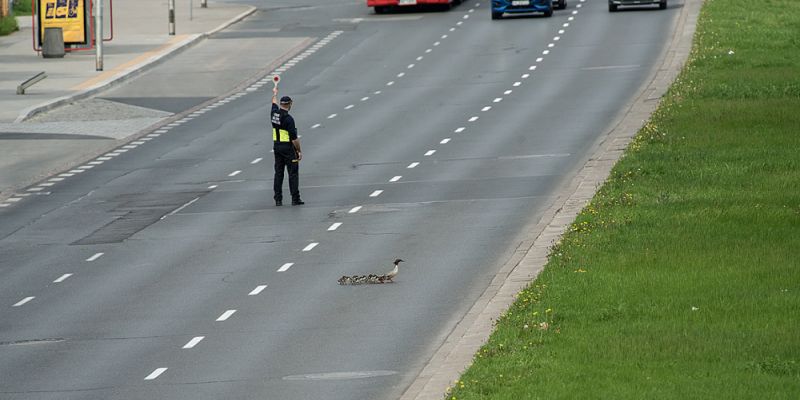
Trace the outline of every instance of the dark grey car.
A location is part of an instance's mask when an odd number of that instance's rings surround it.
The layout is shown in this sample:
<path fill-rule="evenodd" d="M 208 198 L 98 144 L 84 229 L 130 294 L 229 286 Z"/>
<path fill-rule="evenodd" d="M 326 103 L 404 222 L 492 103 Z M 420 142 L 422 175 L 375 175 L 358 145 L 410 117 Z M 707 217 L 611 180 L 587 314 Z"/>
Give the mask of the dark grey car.
<path fill-rule="evenodd" d="M 632 6 L 641 5 L 658 4 L 660 9 L 667 9 L 667 0 L 609 0 L 609 11 L 612 12 L 617 11 L 619 6 Z"/>

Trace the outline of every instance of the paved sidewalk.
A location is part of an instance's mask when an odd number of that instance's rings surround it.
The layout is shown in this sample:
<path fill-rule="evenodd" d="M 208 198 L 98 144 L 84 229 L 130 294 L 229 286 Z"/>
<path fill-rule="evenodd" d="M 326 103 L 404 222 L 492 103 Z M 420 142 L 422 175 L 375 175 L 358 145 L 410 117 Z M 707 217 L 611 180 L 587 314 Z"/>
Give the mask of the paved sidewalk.
<path fill-rule="evenodd" d="M 168 35 L 166 0 L 137 0 L 133 1 L 118 1 L 114 3 L 114 40 L 104 44 L 104 71 L 95 71 L 95 51 L 68 53 L 63 59 L 45 59 L 32 50 L 31 17 L 21 17 L 21 30 L 9 36 L 0 37 L 0 200 L 13 195 L 16 190 L 89 157 L 172 115 L 168 112 L 118 104 L 97 99 L 88 99 L 157 66 L 179 54 L 185 54 L 181 50 L 253 13 L 254 7 L 209 1 L 208 8 L 200 9 L 200 0 L 194 0 L 193 19 L 189 20 L 189 0 L 176 0 L 176 36 Z M 27 90 L 25 95 L 16 95 L 16 86 L 39 71 L 45 71 L 49 77 Z"/>
<path fill-rule="evenodd" d="M 36 113 L 47 110 L 80 97 L 87 97 L 112 82 L 128 76 L 145 66 L 202 38 L 208 33 L 225 27 L 255 11 L 254 7 L 209 1 L 208 8 L 200 8 L 200 0 L 194 0 L 193 19 L 189 21 L 189 10 L 190 0 L 176 0 L 176 36 L 168 36 L 167 3 L 163 0 L 114 1 L 114 40 L 104 44 L 104 72 L 95 71 L 95 51 L 84 51 L 68 53 L 63 59 L 45 59 L 33 51 L 30 17 L 23 19 L 28 25 L 12 35 L 0 38 L 0 125 L 0 131 L 13 131 L 7 124 L 26 120 Z M 20 83 L 41 71 L 46 72 L 48 77 L 27 90 L 25 95 L 16 95 L 16 88 Z"/>

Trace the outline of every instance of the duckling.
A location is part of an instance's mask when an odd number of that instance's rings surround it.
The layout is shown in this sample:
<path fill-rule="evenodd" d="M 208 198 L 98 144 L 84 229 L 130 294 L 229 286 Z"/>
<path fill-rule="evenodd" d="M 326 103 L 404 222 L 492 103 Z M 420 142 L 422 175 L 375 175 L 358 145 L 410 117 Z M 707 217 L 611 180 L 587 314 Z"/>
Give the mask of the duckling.
<path fill-rule="evenodd" d="M 393 282 L 393 278 L 397 275 L 399 269 L 398 264 L 405 261 L 399 258 L 394 261 L 394 268 L 388 273 L 381 275 L 372 274 L 366 275 L 361 275 L 343 276 L 336 281 L 341 285 L 354 284 L 382 284 L 388 282 Z"/>

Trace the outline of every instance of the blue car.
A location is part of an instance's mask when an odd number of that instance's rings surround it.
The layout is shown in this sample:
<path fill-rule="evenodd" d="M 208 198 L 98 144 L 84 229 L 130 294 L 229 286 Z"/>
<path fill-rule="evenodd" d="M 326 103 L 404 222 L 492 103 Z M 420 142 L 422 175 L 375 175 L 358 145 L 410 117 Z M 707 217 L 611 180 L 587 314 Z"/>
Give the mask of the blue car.
<path fill-rule="evenodd" d="M 501 19 L 504 13 L 512 14 L 519 13 L 530 13 L 539 12 L 543 13 L 545 17 L 551 17 L 553 13 L 553 0 L 491 0 L 491 11 L 492 19 Z"/>

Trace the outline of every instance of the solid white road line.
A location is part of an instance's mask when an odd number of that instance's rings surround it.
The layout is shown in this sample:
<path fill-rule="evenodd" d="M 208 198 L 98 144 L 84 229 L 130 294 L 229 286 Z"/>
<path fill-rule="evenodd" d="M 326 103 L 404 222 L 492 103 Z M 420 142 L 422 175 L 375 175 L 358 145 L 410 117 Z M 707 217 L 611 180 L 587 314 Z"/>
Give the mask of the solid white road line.
<path fill-rule="evenodd" d="M 384 190 L 376 190 L 370 194 L 369 197 L 377 197 L 384 192 L 382 191 Z"/>
<path fill-rule="evenodd" d="M 168 369 L 169 368 L 156 368 L 158 369 L 154 370 L 151 374 L 146 377 L 145 376 L 145 380 L 154 380 L 156 379 Z"/>
<path fill-rule="evenodd" d="M 35 299 L 35 296 L 30 296 L 32 297 L 27 297 L 25 298 L 13 305 L 13 307 L 19 307 L 29 302 L 34 299 Z"/>
<path fill-rule="evenodd" d="M 286 271 L 294 265 L 294 263 L 285 263 L 276 271 L 279 272 L 284 272 Z"/>
<path fill-rule="evenodd" d="M 268 287 L 266 286 L 268 285 L 259 285 L 248 294 L 250 296 L 255 296 L 259 294 Z"/>
<path fill-rule="evenodd" d="M 391 181 L 389 182 L 395 182 L 399 181 L 402 177 L 403 176 L 395 176 L 389 180 Z"/>
<path fill-rule="evenodd" d="M 237 310 L 228 310 L 226 311 L 216 319 L 217 322 L 221 322 L 225 321 L 231 317 Z"/>
<path fill-rule="evenodd" d="M 338 222 L 334 223 L 326 230 L 330 231 L 334 231 L 338 229 L 342 224 L 341 222 Z"/>
<path fill-rule="evenodd" d="M 320 243 L 316 242 L 313 242 L 309 244 L 301 251 L 306 252 L 307 252 L 312 250 Z"/>
<path fill-rule="evenodd" d="M 72 273 L 66 273 L 57 279 L 52 282 L 54 283 L 61 283 L 73 275 Z"/>
<path fill-rule="evenodd" d="M 205 337 L 203 336 L 197 336 L 199 337 L 195 337 L 192 339 L 181 348 L 185 349 L 189 349 L 193 348 L 202 341 Z"/>
<path fill-rule="evenodd" d="M 355 213 L 362 209 L 362 206 L 356 206 L 354 207 L 347 212 L 351 214 L 354 213 Z"/>
<path fill-rule="evenodd" d="M 104 255 L 104 253 L 103 252 L 99 252 L 90 257 L 85 260 L 88 262 L 92 262 L 98 259 Z"/>

